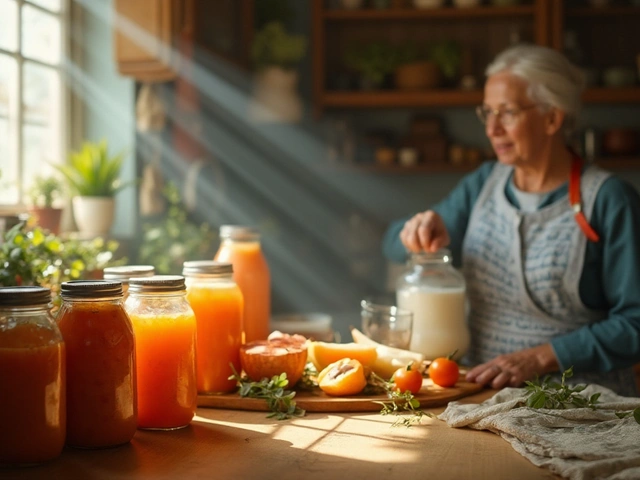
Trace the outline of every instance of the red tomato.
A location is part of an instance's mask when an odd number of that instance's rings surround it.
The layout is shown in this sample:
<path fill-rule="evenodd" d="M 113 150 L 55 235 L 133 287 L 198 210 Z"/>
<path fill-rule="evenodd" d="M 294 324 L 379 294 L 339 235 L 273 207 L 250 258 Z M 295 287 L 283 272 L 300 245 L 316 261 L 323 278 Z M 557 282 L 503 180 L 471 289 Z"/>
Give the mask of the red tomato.
<path fill-rule="evenodd" d="M 410 391 L 414 395 L 418 393 L 421 389 L 423 380 L 421 372 L 420 372 L 410 364 L 408 366 L 398 369 L 394 374 L 392 378 L 395 385 L 396 389 L 402 392 Z"/>
<path fill-rule="evenodd" d="M 436 385 L 443 387 L 453 387 L 459 379 L 459 368 L 457 363 L 449 357 L 440 357 L 433 360 L 428 369 L 429 376 Z"/>

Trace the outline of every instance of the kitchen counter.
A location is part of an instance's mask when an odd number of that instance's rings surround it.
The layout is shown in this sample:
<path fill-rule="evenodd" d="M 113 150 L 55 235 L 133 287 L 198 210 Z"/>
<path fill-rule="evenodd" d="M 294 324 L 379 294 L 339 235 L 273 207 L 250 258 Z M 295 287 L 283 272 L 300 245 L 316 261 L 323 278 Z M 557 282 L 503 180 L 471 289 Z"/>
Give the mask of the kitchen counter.
<path fill-rule="evenodd" d="M 189 427 L 171 432 L 138 431 L 130 444 L 112 449 L 98 450 L 65 449 L 62 456 L 46 465 L 20 469 L 0 469 L 0 478 L 15 479 L 206 479 L 210 478 L 304 480 L 339 478 L 354 480 L 435 478 L 439 480 L 456 479 L 549 479 L 558 478 L 544 469 L 536 467 L 511 448 L 510 444 L 497 435 L 484 431 L 450 428 L 442 421 L 425 417 L 421 424 L 408 428 L 391 426 L 395 418 L 374 413 L 348 413 L 343 414 L 311 413 L 302 418 L 282 421 L 267 418 L 264 412 L 237 411 L 199 408 L 195 419 Z M 477 403 L 491 396 L 495 392 L 486 390 L 460 401 Z M 428 409 L 435 414 L 443 411 L 444 407 Z"/>

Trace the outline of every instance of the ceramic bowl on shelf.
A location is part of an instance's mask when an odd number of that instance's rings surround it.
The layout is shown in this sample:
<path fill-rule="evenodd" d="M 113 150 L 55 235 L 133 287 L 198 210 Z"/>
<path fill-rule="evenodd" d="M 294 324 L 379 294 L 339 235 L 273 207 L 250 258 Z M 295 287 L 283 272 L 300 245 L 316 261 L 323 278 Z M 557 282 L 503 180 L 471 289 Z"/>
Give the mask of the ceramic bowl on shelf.
<path fill-rule="evenodd" d="M 630 128 L 613 128 L 604 132 L 602 140 L 602 146 L 605 153 L 615 156 L 620 156 L 633 155 L 638 151 L 639 141 L 639 132 Z"/>
<path fill-rule="evenodd" d="M 415 8 L 421 9 L 436 8 L 442 7 L 444 4 L 444 0 L 413 0 L 413 4 Z"/>
<path fill-rule="evenodd" d="M 462 8 L 469 8 L 473 7 L 478 6 L 482 3 L 482 0 L 453 0 L 453 3 L 455 7 Z"/>

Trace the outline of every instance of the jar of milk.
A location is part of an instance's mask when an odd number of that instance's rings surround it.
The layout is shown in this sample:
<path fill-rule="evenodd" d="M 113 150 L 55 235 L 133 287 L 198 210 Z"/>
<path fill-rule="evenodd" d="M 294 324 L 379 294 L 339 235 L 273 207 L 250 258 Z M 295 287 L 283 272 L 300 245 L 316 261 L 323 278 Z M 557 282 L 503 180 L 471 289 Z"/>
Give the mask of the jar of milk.
<path fill-rule="evenodd" d="M 398 307 L 413 312 L 413 327 L 410 350 L 424 354 L 428 360 L 443 356 L 447 356 L 457 350 L 454 358 L 458 359 L 466 353 L 470 342 L 470 336 L 465 313 L 465 295 L 466 289 L 463 275 L 452 266 L 450 250 L 441 249 L 434 253 L 426 252 L 415 253 L 411 255 L 405 271 L 398 279 L 396 293 Z"/>

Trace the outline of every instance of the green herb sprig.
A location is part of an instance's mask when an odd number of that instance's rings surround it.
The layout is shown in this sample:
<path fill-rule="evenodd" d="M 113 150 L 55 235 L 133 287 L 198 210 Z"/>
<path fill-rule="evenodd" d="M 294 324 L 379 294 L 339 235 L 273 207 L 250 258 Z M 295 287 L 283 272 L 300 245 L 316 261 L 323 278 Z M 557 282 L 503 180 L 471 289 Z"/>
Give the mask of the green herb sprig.
<path fill-rule="evenodd" d="M 294 399 L 296 392 L 284 389 L 289 383 L 286 373 L 278 375 L 274 375 L 271 379 L 265 378 L 258 382 L 252 381 L 246 377 L 240 375 L 231 364 L 233 373 L 229 378 L 230 380 L 235 379 L 239 387 L 239 393 L 241 397 L 257 398 L 266 400 L 270 413 L 266 418 L 275 418 L 278 420 L 283 420 L 295 417 L 302 417 L 306 414 L 305 410 L 298 407 Z"/>
<path fill-rule="evenodd" d="M 561 382 L 551 382 L 548 375 L 543 380 L 527 381 L 525 388 L 527 395 L 525 405 L 531 408 L 559 409 L 574 408 L 586 408 L 597 409 L 599 401 L 600 393 L 595 393 L 588 397 L 581 393 L 586 387 L 586 385 L 575 385 L 573 388 L 565 384 L 566 379 L 573 376 L 573 366 L 563 372 Z M 621 419 L 632 416 L 639 425 L 640 423 L 640 406 L 632 411 L 616 412 L 616 416 Z"/>
<path fill-rule="evenodd" d="M 541 382 L 538 378 L 534 381 L 526 381 L 525 389 L 527 393 L 526 406 L 533 408 L 557 409 L 576 408 L 588 408 L 595 409 L 601 393 L 596 393 L 588 397 L 581 393 L 586 387 L 586 385 L 576 385 L 571 387 L 566 384 L 566 379 L 573 376 L 573 367 L 570 367 L 562 373 L 561 383 L 551 381 L 548 375 Z"/>
<path fill-rule="evenodd" d="M 384 379 L 372 372 L 368 380 L 368 387 L 378 390 L 382 389 L 388 396 L 389 401 L 374 401 L 382 406 L 380 413 L 382 415 L 395 415 L 399 417 L 391 426 L 404 426 L 408 428 L 416 424 L 420 424 L 424 416 L 435 418 L 434 414 L 420 410 L 420 403 L 410 391 L 400 392 L 394 389 L 393 382 Z"/>

